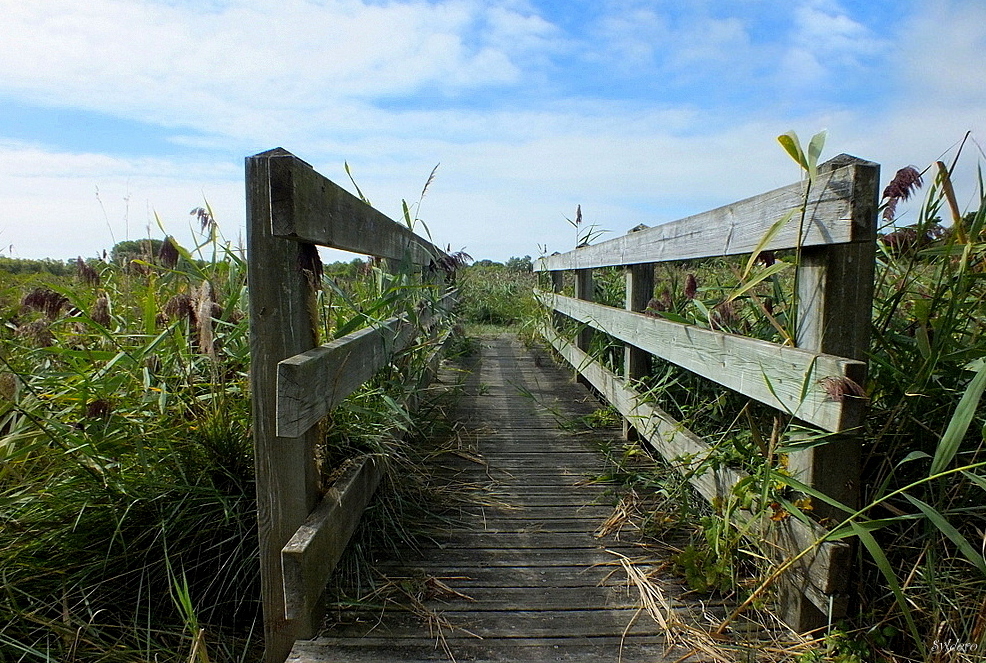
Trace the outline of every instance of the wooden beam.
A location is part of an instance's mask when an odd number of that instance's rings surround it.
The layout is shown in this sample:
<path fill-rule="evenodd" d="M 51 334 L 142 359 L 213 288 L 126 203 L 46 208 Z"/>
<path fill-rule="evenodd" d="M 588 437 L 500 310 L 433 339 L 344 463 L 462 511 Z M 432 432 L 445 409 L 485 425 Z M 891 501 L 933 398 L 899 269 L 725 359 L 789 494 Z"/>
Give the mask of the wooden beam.
<path fill-rule="evenodd" d="M 246 159 L 246 195 L 250 306 L 251 392 L 256 475 L 261 586 L 264 617 L 266 663 L 281 663 L 287 656 L 296 638 L 312 636 L 318 615 L 287 621 L 285 615 L 280 551 L 315 506 L 319 477 L 315 462 L 315 436 L 312 432 L 296 437 L 278 437 L 276 429 L 276 402 L 275 391 L 277 363 L 284 358 L 309 350 L 317 343 L 311 315 L 315 300 L 311 275 L 301 268 L 303 254 L 312 248 L 302 244 L 272 237 L 270 229 L 278 212 L 271 208 L 271 199 L 278 194 L 271 190 L 270 164 L 289 154 L 282 150 L 273 150 Z"/>
<path fill-rule="evenodd" d="M 271 230 L 275 236 L 393 260 L 399 262 L 407 260 L 414 264 L 428 265 L 445 255 L 440 249 L 362 201 L 315 171 L 310 165 L 289 153 L 285 152 L 271 159 L 270 174 L 276 195 L 272 195 L 270 203 L 275 212 Z"/>
<path fill-rule="evenodd" d="M 876 164 L 844 156 L 841 163 L 831 163 L 828 167 L 853 166 L 857 171 L 856 183 L 851 194 L 851 214 L 861 240 L 850 244 L 810 247 L 802 251 L 797 280 L 797 345 L 811 351 L 833 354 L 865 361 L 868 353 L 874 288 L 876 233 L 880 167 Z M 790 454 L 788 469 L 796 478 L 852 509 L 858 506 L 862 480 L 860 439 L 853 435 L 840 435 L 828 439 L 825 444 Z M 782 606 L 785 621 L 798 630 L 808 630 L 827 624 L 828 615 L 809 606 L 797 591 L 786 591 Z M 814 510 L 817 517 L 839 521 L 851 514 L 815 499 Z M 853 380 L 860 385 L 865 385 L 865 363 L 861 374 Z"/>
<path fill-rule="evenodd" d="M 706 329 L 541 291 L 535 295 L 546 306 L 720 384 L 832 432 L 845 430 L 860 425 L 863 405 L 860 399 L 848 398 L 840 403 L 829 396 L 821 381 L 826 378 L 860 378 L 866 364 L 862 362 Z"/>
<path fill-rule="evenodd" d="M 298 619 L 317 610 L 317 603 L 332 572 L 341 558 L 350 539 L 384 475 L 385 465 L 380 458 L 368 457 L 350 467 L 328 490 L 318 506 L 298 529 L 281 551 L 286 619 Z"/>
<path fill-rule="evenodd" d="M 634 312 L 644 312 L 654 292 L 654 273 L 655 267 L 652 262 L 627 267 L 625 271 L 625 309 Z M 627 343 L 624 352 L 624 377 L 627 383 L 631 384 L 649 375 L 651 371 L 651 355 L 647 351 L 635 346 L 631 343 Z M 636 431 L 631 421 L 624 419 L 623 424 L 624 437 L 629 440 L 636 439 Z"/>
<path fill-rule="evenodd" d="M 306 431 L 392 359 L 393 355 L 404 350 L 414 341 L 418 331 L 428 329 L 436 317 L 442 317 L 449 312 L 457 299 L 458 291 L 452 290 L 445 293 L 432 310 L 419 308 L 415 322 L 409 322 L 406 315 L 392 318 L 372 327 L 365 328 L 303 353 L 287 358 L 277 365 L 277 434 L 283 436 L 297 436 Z"/>
<path fill-rule="evenodd" d="M 358 388 L 391 360 L 393 354 L 404 349 L 413 339 L 417 329 L 402 316 L 389 319 L 374 327 L 368 327 L 306 352 L 295 355 L 279 362 L 277 372 L 277 433 L 283 436 L 297 436 L 308 430 L 346 397 Z"/>
<path fill-rule="evenodd" d="M 790 185 L 693 216 L 645 229 L 603 242 L 538 260 L 535 265 L 535 271 L 578 269 L 725 256 L 752 252 L 770 228 L 792 210 L 799 210 L 804 202 L 805 183 Z M 870 163 L 840 155 L 833 160 L 838 167 L 827 171 L 822 165 L 819 184 L 813 188 L 806 207 L 804 226 L 799 234 L 801 215 L 796 212 L 764 249 L 777 250 L 797 247 L 799 236 L 804 247 L 869 240 L 869 229 L 854 212 L 852 201 L 860 187 L 868 187 Z"/>

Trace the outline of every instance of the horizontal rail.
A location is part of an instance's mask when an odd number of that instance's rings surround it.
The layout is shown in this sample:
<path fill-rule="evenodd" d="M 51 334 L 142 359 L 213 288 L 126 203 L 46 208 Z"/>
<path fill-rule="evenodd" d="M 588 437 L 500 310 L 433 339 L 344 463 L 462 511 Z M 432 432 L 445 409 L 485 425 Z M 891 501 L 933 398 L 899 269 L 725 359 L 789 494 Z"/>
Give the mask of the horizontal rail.
<path fill-rule="evenodd" d="M 342 555 L 366 508 L 373 496 L 384 474 L 386 464 L 378 458 L 368 457 L 351 467 L 328 490 L 319 505 L 291 538 L 281 551 L 285 604 L 285 619 L 292 620 L 317 610 L 316 604 L 331 574 Z"/>
<path fill-rule="evenodd" d="M 732 488 L 749 475 L 738 469 L 705 465 L 713 450 L 708 444 L 627 384 L 624 380 L 548 327 L 542 327 L 541 332 L 548 342 L 601 394 L 626 418 L 632 422 L 639 435 L 689 481 L 699 494 L 711 504 L 728 504 L 737 500 Z M 816 524 L 809 525 L 792 517 L 778 524 L 765 517 L 754 516 L 750 511 L 738 508 L 732 512 L 737 525 L 746 529 L 749 535 L 770 538 L 777 544 L 776 551 L 791 555 L 807 550 L 812 550 L 798 561 L 792 570 L 804 593 L 814 605 L 827 614 L 831 606 L 829 601 L 844 601 L 848 580 L 846 572 L 851 547 L 843 542 L 826 542 L 815 544 L 825 536 L 826 530 Z"/>
<path fill-rule="evenodd" d="M 273 236 L 399 261 L 408 260 L 413 264 L 429 265 L 445 255 L 442 250 L 351 194 L 317 172 L 307 163 L 286 151 L 282 153 L 269 153 L 271 189 L 271 227 Z"/>
<path fill-rule="evenodd" d="M 407 348 L 413 340 L 416 330 L 431 323 L 432 313 L 423 311 L 419 320 L 412 322 L 405 316 L 394 317 L 375 326 L 362 329 L 311 350 L 293 356 L 279 362 L 277 369 L 276 431 L 279 437 L 299 437 L 344 399 L 368 380 L 381 368 L 389 363 L 394 355 Z M 455 296 L 454 291 L 446 294 L 437 305 L 439 311 L 446 309 Z"/>
<path fill-rule="evenodd" d="M 564 253 L 546 257 L 536 261 L 535 271 L 570 270 L 702 258 L 751 253 L 774 224 L 790 213 L 790 218 L 762 250 L 792 249 L 800 245 L 805 247 L 873 240 L 875 230 L 871 219 L 860 213 L 853 203 L 857 187 L 870 185 L 874 164 L 844 154 L 819 167 L 819 181 L 804 204 L 805 183 L 793 184 L 709 211 Z M 800 210 L 803 206 L 805 211 L 803 221 Z"/>
<path fill-rule="evenodd" d="M 385 459 L 377 456 L 367 456 L 352 465 L 329 488 L 315 509 L 298 529 L 281 551 L 283 579 L 285 619 L 292 620 L 317 611 L 317 602 L 331 574 L 336 566 L 387 470 Z M 425 363 L 427 368 L 416 389 L 407 395 L 405 405 L 409 410 L 416 407 L 422 390 L 431 382 L 437 372 L 444 346 L 452 330 L 445 327 L 439 335 L 433 351 Z M 386 434 L 397 439 L 403 434 L 399 427 L 394 427 Z M 443 301 L 454 300 L 458 291 L 451 291 Z"/>
<path fill-rule="evenodd" d="M 538 291 L 535 296 L 547 307 L 749 397 L 789 413 L 798 418 L 832 432 L 844 431 L 860 425 L 864 400 L 851 398 L 836 402 L 827 392 L 821 382 L 827 378 L 846 378 L 860 383 L 864 378 L 866 365 L 862 362 L 741 336 L 715 331 L 556 294 Z"/>

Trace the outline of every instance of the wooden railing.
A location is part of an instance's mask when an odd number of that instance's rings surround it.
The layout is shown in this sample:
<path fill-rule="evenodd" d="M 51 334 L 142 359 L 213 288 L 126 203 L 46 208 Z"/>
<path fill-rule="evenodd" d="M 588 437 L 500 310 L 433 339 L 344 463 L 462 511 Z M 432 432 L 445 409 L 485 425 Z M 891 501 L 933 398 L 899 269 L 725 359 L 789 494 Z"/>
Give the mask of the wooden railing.
<path fill-rule="evenodd" d="M 864 385 L 873 291 L 879 165 L 842 154 L 823 165 L 807 196 L 804 181 L 697 215 L 540 260 L 535 270 L 551 272 L 553 292 L 538 292 L 539 299 L 552 313 L 551 320 L 571 318 L 584 326 L 571 343 L 549 322 L 543 335 L 578 372 L 623 415 L 631 429 L 683 473 L 701 496 L 713 504 L 728 504 L 745 472 L 727 467 L 702 467 L 712 452 L 710 446 L 639 392 L 634 381 L 646 377 L 652 354 L 757 401 L 765 403 L 823 431 L 838 433 L 821 446 L 791 454 L 788 469 L 802 482 L 852 508 L 859 498 L 859 442 L 850 432 L 862 422 L 864 400 L 857 398 L 834 398 L 825 388 L 846 379 Z M 800 254 L 797 283 L 798 317 L 795 348 L 642 314 L 654 292 L 655 263 L 799 248 Z M 851 550 L 846 542 L 818 542 L 826 532 L 820 525 L 789 517 L 779 524 L 747 510 L 735 509 L 734 520 L 751 535 L 770 541 L 782 559 L 796 559 L 781 586 L 782 617 L 797 630 L 808 630 L 845 614 Z M 593 268 L 624 267 L 626 276 L 625 310 L 593 303 Z M 587 354 L 594 329 L 625 343 L 624 371 L 621 377 Z M 575 297 L 560 295 L 566 270 L 575 273 Z M 816 513 L 838 518 L 842 513 L 815 499 Z M 760 245 L 773 225 L 786 216 L 790 218 L 766 244 Z"/>
<path fill-rule="evenodd" d="M 376 324 L 318 346 L 316 293 L 319 286 L 317 245 L 378 257 L 395 264 L 414 265 L 441 281 L 436 264 L 446 257 L 442 251 L 317 173 L 311 166 L 281 148 L 246 158 L 248 261 L 250 313 L 251 380 L 259 530 L 260 564 L 266 649 L 265 661 L 284 662 L 295 640 L 314 636 L 321 618 L 320 599 L 330 573 L 339 560 L 385 470 L 385 462 L 371 457 L 353 465 L 330 486 L 322 486 L 316 462 L 317 422 L 417 338 L 423 329 L 438 337 L 448 327 L 435 324 L 450 308 L 456 294 L 447 290 L 436 301 L 425 298 L 407 314 Z"/>

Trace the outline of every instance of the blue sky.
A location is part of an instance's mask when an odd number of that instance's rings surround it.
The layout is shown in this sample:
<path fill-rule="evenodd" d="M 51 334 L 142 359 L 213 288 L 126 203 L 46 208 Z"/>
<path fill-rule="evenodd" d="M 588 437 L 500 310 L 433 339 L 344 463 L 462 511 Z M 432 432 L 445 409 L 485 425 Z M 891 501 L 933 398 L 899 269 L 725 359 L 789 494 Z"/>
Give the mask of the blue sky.
<path fill-rule="evenodd" d="M 799 175 L 774 138 L 792 128 L 805 139 L 822 128 L 828 131 L 827 157 L 845 151 L 883 164 L 884 183 L 903 165 L 925 166 L 949 152 L 971 130 L 959 193 L 967 203 L 975 195 L 972 175 L 986 135 L 986 4 L 979 0 L 743 0 L 594 0 L 458 0 L 424 1 L 348 0 L 0 0 L 0 246 L 5 254 L 24 257 L 94 255 L 119 240 L 160 235 L 155 217 L 184 242 L 189 241 L 189 210 L 209 201 L 227 237 L 236 242 L 243 225 L 243 157 L 282 145 L 351 190 L 342 165 L 348 161 L 361 188 L 381 210 L 396 218 L 403 198 L 414 203 L 435 164 L 442 164 L 418 211 L 437 242 L 493 259 L 572 248 L 573 236 L 565 219 L 581 204 L 586 220 L 619 235 L 639 223 L 661 223 L 794 181 Z"/>

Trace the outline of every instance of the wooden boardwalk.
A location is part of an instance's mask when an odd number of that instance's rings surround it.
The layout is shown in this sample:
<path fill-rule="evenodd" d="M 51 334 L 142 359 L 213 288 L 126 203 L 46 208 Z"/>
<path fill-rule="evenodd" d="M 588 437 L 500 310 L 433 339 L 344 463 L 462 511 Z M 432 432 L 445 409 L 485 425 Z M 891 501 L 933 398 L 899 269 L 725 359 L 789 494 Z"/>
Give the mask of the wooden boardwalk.
<path fill-rule="evenodd" d="M 320 638 L 296 643 L 289 661 L 300 663 L 411 661 L 573 661 L 614 662 L 704 660 L 669 644 L 665 629 L 642 609 L 640 590 L 628 577 L 627 560 L 638 560 L 637 570 L 646 574 L 653 568 L 638 559 L 645 553 L 631 543 L 596 534 L 612 514 L 616 498 L 601 484 L 587 482 L 605 471 L 598 443 L 620 437 L 619 429 L 562 425 L 594 412 L 600 405 L 565 372 L 525 348 L 514 336 L 487 339 L 465 382 L 457 417 L 464 427 L 464 441 L 474 446 L 453 469 L 457 479 L 489 487 L 485 500 L 463 508 L 462 525 L 417 558 L 398 562 L 380 559 L 380 567 L 388 578 L 402 578 L 431 587 L 424 602 L 432 617 L 409 611 L 363 612 L 332 610 Z M 702 613 L 698 602 L 682 603 L 680 585 L 652 578 L 674 610 Z"/>

